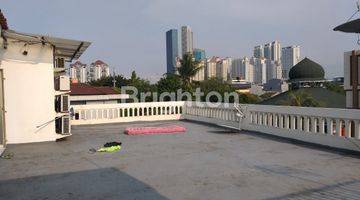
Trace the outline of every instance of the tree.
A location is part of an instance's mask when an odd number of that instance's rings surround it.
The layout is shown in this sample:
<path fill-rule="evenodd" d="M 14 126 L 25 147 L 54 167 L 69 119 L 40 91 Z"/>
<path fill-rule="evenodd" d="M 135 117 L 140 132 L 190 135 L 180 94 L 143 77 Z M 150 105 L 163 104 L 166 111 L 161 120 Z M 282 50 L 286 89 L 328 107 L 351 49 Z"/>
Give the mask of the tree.
<path fill-rule="evenodd" d="M 166 92 L 175 92 L 182 87 L 182 83 L 179 77 L 179 76 L 172 74 L 167 74 L 161 78 L 157 83 L 156 85 L 158 93 L 160 94 Z"/>
<path fill-rule="evenodd" d="M 183 83 L 184 89 L 187 91 L 191 91 L 191 78 L 195 76 L 197 73 L 197 72 L 203 67 L 199 65 L 200 63 L 199 61 L 195 61 L 192 54 L 190 53 L 186 53 L 180 61 L 180 66 L 178 69 L 179 76 Z"/>
<path fill-rule="evenodd" d="M 223 101 L 224 99 L 224 94 L 227 93 L 235 92 L 235 88 L 233 87 L 229 84 L 224 82 L 219 79 L 215 78 L 210 78 L 212 79 L 205 80 L 199 83 L 199 86 L 202 92 L 204 92 L 204 95 L 201 100 L 204 101 L 206 101 L 206 97 L 209 93 L 213 91 L 219 93 L 222 97 Z M 216 96 L 211 96 L 209 100 L 209 101 L 214 102 L 218 101 Z"/>
<path fill-rule="evenodd" d="M 283 104 L 286 105 L 293 106 L 310 107 L 317 107 L 321 106 L 321 104 L 315 100 L 312 96 L 307 93 L 303 92 L 296 92 L 292 91 L 290 92 L 289 93 L 289 97 L 288 101 L 284 101 Z"/>

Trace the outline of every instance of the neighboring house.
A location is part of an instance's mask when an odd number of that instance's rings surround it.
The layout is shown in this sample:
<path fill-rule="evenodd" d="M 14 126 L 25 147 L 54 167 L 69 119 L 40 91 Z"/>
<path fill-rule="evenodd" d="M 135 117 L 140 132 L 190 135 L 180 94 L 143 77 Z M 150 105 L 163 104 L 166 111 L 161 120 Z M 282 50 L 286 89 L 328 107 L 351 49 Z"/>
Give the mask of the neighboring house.
<path fill-rule="evenodd" d="M 73 83 L 71 84 L 70 101 L 70 105 L 79 105 L 100 104 L 114 104 L 121 103 L 121 100 L 130 98 L 129 97 L 129 95 L 125 94 L 121 94 L 110 87 L 95 87 L 87 84 L 79 83 Z"/>
<path fill-rule="evenodd" d="M 7 144 L 37 142 L 52 141 L 69 136 L 71 128 L 70 124 L 68 96 L 70 85 L 69 77 L 64 74 L 66 74 L 64 62 L 70 62 L 74 59 L 78 59 L 91 43 L 88 42 L 57 38 L 44 35 L 21 33 L 8 29 L 6 21 L 0 20 L 0 29 L 1 33 L 0 42 L 0 96 L 2 100 L 0 102 L 0 148 Z"/>

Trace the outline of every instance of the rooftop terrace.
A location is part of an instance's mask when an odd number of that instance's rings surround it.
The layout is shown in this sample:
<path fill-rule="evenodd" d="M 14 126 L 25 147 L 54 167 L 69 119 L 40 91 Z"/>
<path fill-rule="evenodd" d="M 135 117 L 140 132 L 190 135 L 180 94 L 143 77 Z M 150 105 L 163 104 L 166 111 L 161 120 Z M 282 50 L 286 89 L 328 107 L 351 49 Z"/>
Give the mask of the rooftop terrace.
<path fill-rule="evenodd" d="M 307 199 L 360 199 L 360 158 L 308 146 L 294 144 L 282 139 L 276 139 L 270 136 L 243 131 L 239 132 L 215 126 L 185 121 L 164 121 L 160 122 L 142 122 L 73 126 L 73 135 L 64 141 L 34 144 L 8 145 L 6 151 L 14 154 L 13 158 L 8 160 L 0 159 L 0 199 L 161 199 Z M 172 135 L 130 136 L 123 134 L 124 127 L 131 125 L 142 126 L 149 125 L 176 124 L 187 127 L 187 132 Z M 100 153 L 90 154 L 88 149 L 102 146 L 106 141 L 123 141 L 123 149 L 114 153 Z"/>

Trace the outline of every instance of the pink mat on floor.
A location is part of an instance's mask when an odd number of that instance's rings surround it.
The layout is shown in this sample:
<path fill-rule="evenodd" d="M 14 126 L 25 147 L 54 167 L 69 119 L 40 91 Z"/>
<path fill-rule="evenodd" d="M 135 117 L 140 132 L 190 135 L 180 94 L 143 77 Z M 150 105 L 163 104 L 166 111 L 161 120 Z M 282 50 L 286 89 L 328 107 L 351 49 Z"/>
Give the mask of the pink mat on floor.
<path fill-rule="evenodd" d="M 161 134 L 168 134 L 184 132 L 186 131 L 186 128 L 181 126 L 175 125 L 171 126 L 155 127 L 129 127 L 125 129 L 125 134 L 132 135 L 138 135 L 145 134 L 143 135 Z"/>

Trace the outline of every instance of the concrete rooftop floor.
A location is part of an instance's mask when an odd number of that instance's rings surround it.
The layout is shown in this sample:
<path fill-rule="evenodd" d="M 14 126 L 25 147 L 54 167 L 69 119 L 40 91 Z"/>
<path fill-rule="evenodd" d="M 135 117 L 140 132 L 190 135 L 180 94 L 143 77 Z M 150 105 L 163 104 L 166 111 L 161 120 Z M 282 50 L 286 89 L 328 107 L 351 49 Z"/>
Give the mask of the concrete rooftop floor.
<path fill-rule="evenodd" d="M 8 160 L 0 159 L 0 199 L 148 199 L 310 199 L 360 199 L 360 158 L 306 146 L 293 144 L 279 139 L 274 139 L 251 133 L 236 133 L 223 128 L 184 121 L 168 122 L 135 123 L 130 125 L 143 126 L 147 125 L 156 126 L 167 124 L 177 124 L 185 126 L 188 130 L 185 134 L 138 136 L 123 135 L 123 129 L 131 124 L 117 124 L 82 126 L 73 127 L 73 135 L 65 141 L 33 144 L 15 145 L 9 145 L 4 153 L 13 153 L 14 157 Z M 89 148 L 99 148 L 106 142 L 119 141 L 123 142 L 122 150 L 114 153 L 101 153 L 89 154 Z"/>

